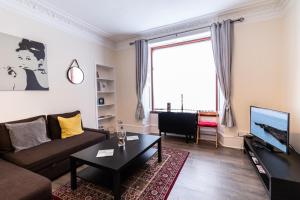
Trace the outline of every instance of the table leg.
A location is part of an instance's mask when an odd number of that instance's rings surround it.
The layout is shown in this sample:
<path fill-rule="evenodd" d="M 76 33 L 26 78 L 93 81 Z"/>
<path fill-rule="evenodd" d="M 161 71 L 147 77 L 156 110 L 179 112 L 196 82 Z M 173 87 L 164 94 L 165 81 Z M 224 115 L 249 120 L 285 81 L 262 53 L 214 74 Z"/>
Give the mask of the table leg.
<path fill-rule="evenodd" d="M 75 160 L 71 158 L 70 159 L 71 176 L 71 189 L 74 190 L 77 188 L 77 184 L 76 177 L 77 176 L 76 173 L 76 160 Z"/>
<path fill-rule="evenodd" d="M 113 186 L 114 200 L 119 200 L 121 199 L 120 186 L 121 188 L 120 177 L 120 172 L 115 172 L 113 176 Z"/>
<path fill-rule="evenodd" d="M 162 161 L 161 150 L 161 137 L 158 141 L 158 162 L 161 162 Z"/>

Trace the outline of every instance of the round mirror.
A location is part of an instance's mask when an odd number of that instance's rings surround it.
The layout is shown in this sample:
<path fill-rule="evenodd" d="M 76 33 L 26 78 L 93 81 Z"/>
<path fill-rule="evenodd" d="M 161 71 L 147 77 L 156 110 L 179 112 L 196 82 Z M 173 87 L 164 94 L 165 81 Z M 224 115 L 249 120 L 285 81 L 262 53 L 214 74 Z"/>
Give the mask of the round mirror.
<path fill-rule="evenodd" d="M 80 69 L 78 64 L 76 60 L 74 60 L 69 68 L 67 72 L 67 77 L 70 82 L 74 84 L 79 84 L 83 82 L 84 78 L 84 74 L 82 70 Z M 74 62 L 75 62 L 77 66 L 72 66 Z"/>
<path fill-rule="evenodd" d="M 74 84 L 79 84 L 83 82 L 84 78 L 84 74 L 82 70 L 80 68 L 76 67 L 70 67 L 68 70 L 67 75 L 70 82 Z"/>

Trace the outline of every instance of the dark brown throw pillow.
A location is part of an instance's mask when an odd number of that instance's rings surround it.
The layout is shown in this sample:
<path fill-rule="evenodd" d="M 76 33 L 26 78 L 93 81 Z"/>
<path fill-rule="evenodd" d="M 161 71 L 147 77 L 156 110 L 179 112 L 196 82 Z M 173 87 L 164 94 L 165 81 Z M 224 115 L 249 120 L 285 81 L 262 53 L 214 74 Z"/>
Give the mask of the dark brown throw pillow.
<path fill-rule="evenodd" d="M 78 114 L 80 114 L 80 111 L 76 111 L 72 112 L 59 114 L 55 114 L 49 115 L 47 117 L 48 125 L 49 135 L 50 139 L 61 139 L 61 130 L 58 119 L 56 118 L 59 116 L 64 118 L 68 118 L 76 116 Z"/>
<path fill-rule="evenodd" d="M 8 122 L 2 123 L 0 123 L 0 153 L 5 153 L 14 151 L 14 149 L 11 143 L 10 137 L 9 135 L 9 131 L 6 127 L 5 124 L 14 124 L 18 123 L 31 122 L 36 120 L 42 117 L 46 122 L 46 117 L 45 115 L 41 115 L 39 116 L 33 117 L 20 120 Z"/>

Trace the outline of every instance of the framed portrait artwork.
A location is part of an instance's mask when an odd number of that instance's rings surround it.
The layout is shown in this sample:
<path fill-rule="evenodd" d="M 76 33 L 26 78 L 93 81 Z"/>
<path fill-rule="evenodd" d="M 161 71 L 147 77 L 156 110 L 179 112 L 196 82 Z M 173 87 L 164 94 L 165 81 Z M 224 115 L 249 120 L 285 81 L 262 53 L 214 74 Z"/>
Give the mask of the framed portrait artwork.
<path fill-rule="evenodd" d="M 5 91 L 11 91 L 36 90 L 49 90 L 48 79 L 47 60 L 46 47 L 43 43 L 23 38 L 13 36 L 2 33 L 0 33 L 0 53 L 1 57 L 0 62 L 0 90 Z"/>

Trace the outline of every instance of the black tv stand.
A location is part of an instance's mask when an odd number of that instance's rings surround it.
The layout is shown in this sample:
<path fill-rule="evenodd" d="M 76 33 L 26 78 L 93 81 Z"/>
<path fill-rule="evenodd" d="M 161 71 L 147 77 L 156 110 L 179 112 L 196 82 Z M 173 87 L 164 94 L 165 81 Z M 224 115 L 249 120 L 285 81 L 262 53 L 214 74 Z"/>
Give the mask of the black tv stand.
<path fill-rule="evenodd" d="M 264 149 L 268 151 L 273 152 L 274 150 L 272 147 L 266 144 L 264 144 L 261 142 L 257 140 L 255 140 L 252 142 L 252 146 L 253 146 L 258 149 Z"/>
<path fill-rule="evenodd" d="M 281 153 L 279 154 L 272 151 L 266 150 L 266 148 L 260 148 L 255 139 L 248 137 L 244 137 L 244 151 L 249 158 L 262 182 L 271 200 L 300 200 L 300 155 L 293 151 L 289 151 L 291 154 L 287 154 Z M 260 165 L 265 173 L 259 172 L 257 165 Z M 258 162 L 256 165 L 251 157 L 256 157 Z"/>
<path fill-rule="evenodd" d="M 255 141 L 251 144 L 255 147 L 261 149 L 265 148 L 267 147 L 259 142 Z"/>

